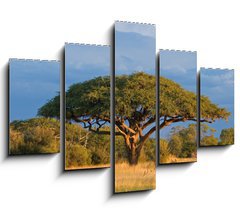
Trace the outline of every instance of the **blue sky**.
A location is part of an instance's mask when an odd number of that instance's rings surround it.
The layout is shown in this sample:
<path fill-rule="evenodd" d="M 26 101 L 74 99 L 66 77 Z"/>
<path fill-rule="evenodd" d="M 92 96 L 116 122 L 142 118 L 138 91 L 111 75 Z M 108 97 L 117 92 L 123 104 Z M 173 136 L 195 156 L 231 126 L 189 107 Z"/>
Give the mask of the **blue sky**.
<path fill-rule="evenodd" d="M 110 76 L 110 47 L 108 46 L 85 45 L 82 44 L 65 44 L 65 76 L 66 90 L 68 90 L 69 86 L 75 83 L 83 82 L 100 76 Z"/>
<path fill-rule="evenodd" d="M 10 122 L 14 120 L 22 120 L 31 118 L 36 116 L 38 109 L 53 97 L 57 95 L 60 90 L 60 63 L 56 61 L 21 60 L 15 59 L 11 59 L 9 63 L 10 69 Z"/>
<path fill-rule="evenodd" d="M 180 84 L 183 88 L 193 92 L 196 93 L 197 75 L 197 53 L 195 52 L 180 51 L 170 50 L 160 50 L 160 56 L 159 54 L 160 62 L 160 76 L 162 76 L 172 80 Z M 169 134 L 172 128 L 178 126 L 182 126 L 186 127 L 190 124 L 197 123 L 195 122 L 187 122 L 181 123 L 175 123 L 168 126 L 160 130 L 160 138 L 165 138 L 165 139 L 169 138 Z M 160 93 L 160 98 L 161 96 L 161 91 Z"/>
<path fill-rule="evenodd" d="M 155 75 L 156 73 L 156 32 L 155 25 L 134 23 L 124 22 L 115 22 L 115 75 L 126 74 L 131 74 L 137 71 L 143 71 L 147 73 Z M 148 131 L 151 126 L 149 126 L 144 132 Z M 153 137 L 156 135 L 154 134 L 151 136 Z"/>
<path fill-rule="evenodd" d="M 136 71 L 143 71 L 148 73 L 155 74 L 156 43 L 155 30 L 155 26 L 153 25 L 133 23 L 123 22 L 116 22 L 115 25 L 115 71 L 116 75 L 123 74 L 130 74 Z"/>
<path fill-rule="evenodd" d="M 218 131 L 215 134 L 215 136 L 219 137 L 222 129 L 227 128 L 234 127 L 234 72 L 233 70 L 223 69 L 213 69 L 201 68 L 200 70 L 201 88 L 200 86 L 201 94 L 209 97 L 211 101 L 217 104 L 221 107 L 225 108 L 232 113 L 227 123 L 225 120 L 217 120 L 213 123 L 208 125 L 214 128 Z"/>

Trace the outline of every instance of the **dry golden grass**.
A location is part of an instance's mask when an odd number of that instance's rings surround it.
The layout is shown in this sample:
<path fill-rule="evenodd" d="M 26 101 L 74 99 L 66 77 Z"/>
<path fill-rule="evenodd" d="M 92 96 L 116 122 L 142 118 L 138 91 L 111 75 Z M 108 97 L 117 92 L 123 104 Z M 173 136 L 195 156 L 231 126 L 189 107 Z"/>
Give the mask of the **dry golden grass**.
<path fill-rule="evenodd" d="M 176 156 L 172 155 L 168 155 L 167 157 L 162 160 L 160 157 L 160 164 L 164 164 L 175 163 L 183 163 L 192 162 L 196 162 L 197 160 L 197 158 L 196 157 L 188 158 L 177 158 Z"/>
<path fill-rule="evenodd" d="M 65 170 L 73 170 L 88 169 L 97 169 L 106 168 L 110 168 L 110 164 L 103 164 L 99 165 L 95 165 L 83 166 L 79 166 L 65 167 Z"/>
<path fill-rule="evenodd" d="M 140 162 L 136 165 L 135 166 L 131 166 L 126 162 L 122 162 L 124 163 L 117 163 L 115 166 L 115 191 L 118 192 L 124 192 L 133 191 L 146 190 L 155 189 L 156 185 L 156 177 L 155 172 L 156 168 L 155 163 L 151 162 Z"/>

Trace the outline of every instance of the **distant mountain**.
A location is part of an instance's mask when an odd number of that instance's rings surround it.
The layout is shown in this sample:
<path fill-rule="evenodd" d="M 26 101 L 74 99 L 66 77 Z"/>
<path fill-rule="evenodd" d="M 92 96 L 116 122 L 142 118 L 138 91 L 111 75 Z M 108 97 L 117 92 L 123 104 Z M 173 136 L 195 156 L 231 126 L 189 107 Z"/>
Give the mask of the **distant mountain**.
<path fill-rule="evenodd" d="M 115 63 L 117 72 L 122 73 L 130 73 L 137 70 L 142 70 L 146 72 L 155 73 L 155 55 L 156 51 L 155 44 L 155 38 L 147 36 L 145 36 L 141 34 L 133 32 L 124 32 L 116 31 L 115 36 L 116 39 L 115 44 L 115 53 L 116 61 Z"/>

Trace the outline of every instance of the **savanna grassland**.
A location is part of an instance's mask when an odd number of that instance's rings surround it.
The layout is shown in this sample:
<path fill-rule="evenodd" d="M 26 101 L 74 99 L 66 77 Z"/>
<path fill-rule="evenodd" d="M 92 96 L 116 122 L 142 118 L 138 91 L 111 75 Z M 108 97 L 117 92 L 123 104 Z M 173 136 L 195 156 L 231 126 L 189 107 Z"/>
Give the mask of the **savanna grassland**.
<path fill-rule="evenodd" d="M 126 192 L 131 191 L 148 190 L 153 189 L 156 187 L 155 174 L 155 163 L 153 162 L 140 162 L 138 165 L 132 166 L 127 162 L 123 162 L 121 163 L 117 163 L 115 166 L 115 191 L 118 192 Z"/>
<path fill-rule="evenodd" d="M 116 148 L 115 161 L 116 159 L 115 168 L 115 192 L 122 192 L 135 191 L 155 189 L 156 185 L 156 177 L 155 148 L 155 140 L 150 138 L 142 150 L 138 160 L 138 164 L 129 164 L 129 157 L 128 148 L 124 145 L 123 140 L 120 136 L 116 140 Z"/>

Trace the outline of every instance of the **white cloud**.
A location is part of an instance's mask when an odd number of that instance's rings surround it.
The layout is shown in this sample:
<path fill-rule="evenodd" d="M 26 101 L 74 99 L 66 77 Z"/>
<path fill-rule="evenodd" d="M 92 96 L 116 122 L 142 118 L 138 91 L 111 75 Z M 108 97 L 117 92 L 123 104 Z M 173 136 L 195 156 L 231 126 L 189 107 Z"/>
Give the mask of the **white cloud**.
<path fill-rule="evenodd" d="M 201 71 L 201 84 L 209 86 L 214 87 L 218 86 L 222 88 L 225 86 L 233 86 L 234 84 L 234 72 L 231 70 L 221 70 L 215 69 L 217 70 L 211 69 L 205 69 Z"/>
<path fill-rule="evenodd" d="M 115 23 L 116 27 L 116 30 L 122 32 L 131 32 L 140 34 L 144 36 L 153 37 L 155 38 L 155 29 L 154 25 L 146 24 L 133 23 L 125 22 L 117 22 Z"/>

